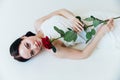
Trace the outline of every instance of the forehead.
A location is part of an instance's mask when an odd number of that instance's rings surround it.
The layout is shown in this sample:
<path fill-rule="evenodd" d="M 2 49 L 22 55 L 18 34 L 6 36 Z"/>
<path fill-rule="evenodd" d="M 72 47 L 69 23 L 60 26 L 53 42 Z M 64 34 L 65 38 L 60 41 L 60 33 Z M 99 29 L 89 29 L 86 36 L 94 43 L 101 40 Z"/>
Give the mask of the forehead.
<path fill-rule="evenodd" d="M 27 59 L 30 58 L 30 53 L 29 55 L 30 51 L 30 50 L 25 47 L 25 41 L 24 38 L 19 47 L 19 53 L 21 57 L 22 55 L 22 57 Z"/>

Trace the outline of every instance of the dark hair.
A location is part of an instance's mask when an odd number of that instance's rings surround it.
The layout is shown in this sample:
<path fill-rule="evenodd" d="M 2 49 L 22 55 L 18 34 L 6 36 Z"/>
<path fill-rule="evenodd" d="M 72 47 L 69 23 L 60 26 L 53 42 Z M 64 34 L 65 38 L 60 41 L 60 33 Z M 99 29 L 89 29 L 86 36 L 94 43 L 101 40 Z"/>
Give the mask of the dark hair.
<path fill-rule="evenodd" d="M 22 40 L 24 39 L 21 38 L 16 39 L 11 45 L 10 48 L 10 52 L 11 56 L 13 56 L 15 60 L 17 60 L 21 62 L 25 62 L 29 60 L 30 59 L 25 59 L 19 55 L 19 45 L 20 45 Z M 31 36 L 35 36 L 35 34 L 30 31 L 28 31 L 24 36 L 28 37 Z"/>

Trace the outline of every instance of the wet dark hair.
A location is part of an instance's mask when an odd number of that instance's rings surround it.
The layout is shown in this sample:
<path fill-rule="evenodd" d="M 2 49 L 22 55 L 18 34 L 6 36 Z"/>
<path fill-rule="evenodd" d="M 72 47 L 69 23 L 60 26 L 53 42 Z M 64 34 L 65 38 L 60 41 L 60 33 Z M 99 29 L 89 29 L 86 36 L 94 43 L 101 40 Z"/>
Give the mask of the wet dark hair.
<path fill-rule="evenodd" d="M 11 45 L 10 48 L 10 52 L 11 56 L 13 56 L 15 60 L 22 62 L 25 62 L 29 60 L 30 59 L 25 59 L 19 55 L 19 45 L 20 45 L 22 40 L 24 39 L 21 38 L 16 39 Z M 29 37 L 30 36 L 35 36 L 35 34 L 33 32 L 29 31 L 23 36 Z"/>

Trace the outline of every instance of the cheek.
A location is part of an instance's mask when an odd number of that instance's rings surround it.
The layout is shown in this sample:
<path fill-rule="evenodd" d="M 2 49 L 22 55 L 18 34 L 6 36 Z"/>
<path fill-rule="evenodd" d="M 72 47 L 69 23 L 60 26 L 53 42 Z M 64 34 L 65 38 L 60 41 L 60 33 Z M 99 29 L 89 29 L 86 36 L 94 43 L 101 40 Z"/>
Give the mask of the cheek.
<path fill-rule="evenodd" d="M 27 59 L 31 57 L 30 56 L 28 53 L 30 52 L 23 49 L 20 49 L 20 54 L 23 58 Z"/>
<path fill-rule="evenodd" d="M 32 45 L 33 45 L 35 40 L 33 39 L 29 39 L 27 42 L 31 44 Z"/>
<path fill-rule="evenodd" d="M 35 51 L 35 55 L 39 54 L 40 53 L 41 53 L 42 48 L 36 48 Z"/>

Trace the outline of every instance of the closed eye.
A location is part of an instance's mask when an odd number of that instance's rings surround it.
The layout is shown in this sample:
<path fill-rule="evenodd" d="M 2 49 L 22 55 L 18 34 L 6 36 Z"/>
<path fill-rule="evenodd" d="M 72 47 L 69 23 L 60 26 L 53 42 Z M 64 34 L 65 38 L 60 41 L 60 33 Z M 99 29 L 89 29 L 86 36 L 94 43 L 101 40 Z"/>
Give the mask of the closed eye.
<path fill-rule="evenodd" d="M 25 43 L 25 47 L 28 49 L 30 49 L 31 45 L 29 43 Z"/>

